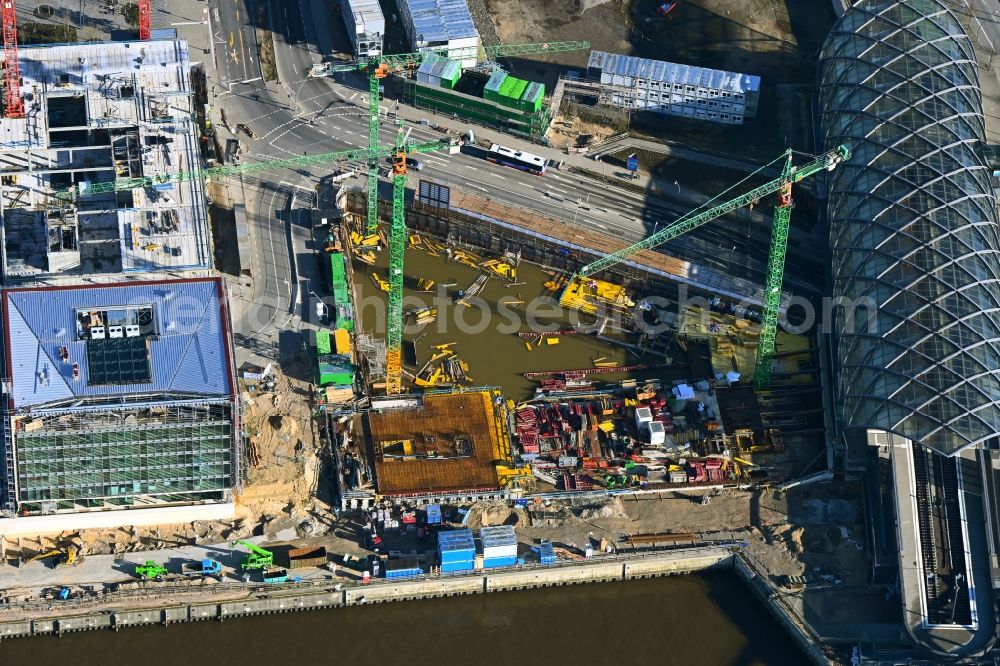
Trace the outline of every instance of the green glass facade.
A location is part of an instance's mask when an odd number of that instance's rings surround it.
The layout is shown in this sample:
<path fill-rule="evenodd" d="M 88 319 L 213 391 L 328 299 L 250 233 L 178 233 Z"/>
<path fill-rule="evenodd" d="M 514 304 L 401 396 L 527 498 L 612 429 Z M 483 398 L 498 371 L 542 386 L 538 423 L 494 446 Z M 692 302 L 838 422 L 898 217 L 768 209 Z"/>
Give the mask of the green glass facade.
<path fill-rule="evenodd" d="M 86 424 L 66 415 L 48 415 L 34 418 L 27 422 L 17 438 L 18 497 L 20 509 L 30 512 L 136 505 L 137 495 L 144 506 L 173 502 L 188 502 L 201 499 L 219 500 L 233 484 L 233 423 L 230 404 L 226 403 L 206 406 L 160 408 L 89 415 Z"/>

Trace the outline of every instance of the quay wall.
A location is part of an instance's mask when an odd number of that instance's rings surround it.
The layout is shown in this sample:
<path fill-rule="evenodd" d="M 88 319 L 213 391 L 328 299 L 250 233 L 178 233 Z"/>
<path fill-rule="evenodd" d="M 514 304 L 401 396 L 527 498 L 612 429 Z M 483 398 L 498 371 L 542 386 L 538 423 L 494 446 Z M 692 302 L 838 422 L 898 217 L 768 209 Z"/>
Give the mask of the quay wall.
<path fill-rule="evenodd" d="M 716 567 L 730 568 L 734 557 L 732 547 L 708 546 L 634 555 L 569 562 L 545 567 L 535 566 L 480 571 L 466 575 L 431 575 L 404 581 L 379 580 L 368 585 L 335 583 L 331 580 L 275 586 L 256 584 L 224 584 L 213 587 L 220 592 L 246 590 L 246 598 L 236 600 L 193 602 L 131 610 L 108 610 L 102 607 L 123 602 L 111 592 L 103 598 L 48 602 L 46 606 L 32 605 L 32 610 L 51 615 L 41 618 L 0 622 L 0 639 L 100 629 L 118 630 L 125 627 L 209 620 L 223 621 L 229 618 L 407 600 L 413 600 L 595 582 L 608 582 L 696 572 Z M 134 603 L 144 603 L 139 596 Z"/>
<path fill-rule="evenodd" d="M 50 602 L 51 617 L 0 622 L 0 639 L 41 635 L 61 635 L 73 632 L 102 629 L 118 631 L 122 628 L 209 620 L 224 621 L 230 618 L 362 605 L 599 582 L 623 581 L 692 573 L 711 569 L 732 568 L 766 606 L 817 666 L 827 666 L 831 663 L 820 649 L 818 638 L 774 592 L 767 577 L 730 545 L 698 547 L 563 563 L 546 567 L 522 567 L 480 572 L 467 575 L 432 575 L 406 581 L 380 581 L 367 585 L 339 584 L 329 581 L 271 586 L 222 585 L 217 587 L 247 589 L 247 598 L 235 600 L 195 602 L 131 610 L 108 610 L 92 603 L 84 607 L 71 602 Z M 105 603 L 121 602 L 109 595 Z"/>

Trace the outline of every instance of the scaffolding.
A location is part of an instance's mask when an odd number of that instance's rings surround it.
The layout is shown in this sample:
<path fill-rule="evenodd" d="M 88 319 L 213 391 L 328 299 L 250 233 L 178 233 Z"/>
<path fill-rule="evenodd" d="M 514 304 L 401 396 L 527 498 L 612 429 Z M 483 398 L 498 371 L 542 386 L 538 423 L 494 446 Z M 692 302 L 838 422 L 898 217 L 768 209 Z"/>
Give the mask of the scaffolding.
<path fill-rule="evenodd" d="M 386 343 L 384 339 L 380 339 L 366 333 L 359 333 L 356 338 L 355 343 L 359 356 L 366 364 L 370 382 L 384 381 L 386 377 Z"/>

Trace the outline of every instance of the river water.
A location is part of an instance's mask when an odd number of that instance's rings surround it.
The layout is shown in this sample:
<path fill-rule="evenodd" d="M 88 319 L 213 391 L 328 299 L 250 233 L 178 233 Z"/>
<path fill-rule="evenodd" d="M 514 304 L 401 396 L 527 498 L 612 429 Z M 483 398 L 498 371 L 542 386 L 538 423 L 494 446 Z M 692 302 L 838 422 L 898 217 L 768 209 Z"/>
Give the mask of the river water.
<path fill-rule="evenodd" d="M 614 664 L 670 666 L 800 666 L 809 662 L 769 613 L 731 572 L 602 584 L 595 584 L 247 618 L 156 627 L 11 640 L 0 645 L 0 655 L 7 664 L 43 664 L 70 663 L 74 666 L 133 666 L 266 665 L 299 666 L 312 665 L 499 666 L 545 664 L 582 666 Z"/>

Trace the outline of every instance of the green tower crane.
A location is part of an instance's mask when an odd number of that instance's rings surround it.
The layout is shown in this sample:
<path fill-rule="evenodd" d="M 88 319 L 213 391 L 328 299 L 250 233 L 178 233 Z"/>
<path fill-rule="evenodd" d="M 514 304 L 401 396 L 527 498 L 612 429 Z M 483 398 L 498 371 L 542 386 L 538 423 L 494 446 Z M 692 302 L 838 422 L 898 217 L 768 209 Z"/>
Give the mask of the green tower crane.
<path fill-rule="evenodd" d="M 583 50 L 591 47 L 588 41 L 569 41 L 472 47 L 450 51 L 443 49 L 401 54 L 382 55 L 355 63 L 314 65 L 309 76 L 320 77 L 348 71 L 367 71 L 369 78 L 369 117 L 367 233 L 375 233 L 378 225 L 378 205 L 379 107 L 380 81 L 390 74 L 417 68 L 426 58 L 438 55 L 458 60 L 474 59 L 478 62 L 502 57 Z M 390 284 L 387 326 L 386 395 L 396 395 L 402 392 L 402 294 L 406 231 L 404 202 L 406 175 L 406 148 L 401 145 L 401 138 L 397 137 L 395 155 L 393 159 L 393 215 L 389 238 L 390 266 Z"/>
<path fill-rule="evenodd" d="M 774 351 L 792 206 L 792 185 L 825 170 L 831 171 L 852 155 L 848 147 L 841 145 L 806 164 L 797 167 L 792 165 L 792 150 L 786 151 L 782 173 L 780 177 L 753 189 L 746 193 L 702 212 L 692 211 L 649 237 L 597 260 L 581 268 L 570 282 L 580 280 L 627 261 L 638 252 L 653 248 L 735 210 L 754 204 L 764 197 L 776 193 L 780 194 L 778 204 L 775 209 L 764 293 L 762 328 L 758 341 L 754 377 L 755 386 L 761 390 L 768 386 Z"/>
<path fill-rule="evenodd" d="M 242 540 L 234 542 L 233 546 L 243 546 L 251 552 L 244 554 L 241 562 L 241 566 L 244 571 L 262 569 L 273 565 L 273 561 L 274 557 L 273 553 L 247 541 Z"/>
<path fill-rule="evenodd" d="M 358 148 L 323 153 L 305 156 L 253 162 L 162 174 L 155 177 L 142 176 L 98 183 L 78 183 L 70 188 L 56 192 L 55 197 L 63 199 L 150 187 L 162 184 L 201 180 L 256 173 L 276 169 L 316 166 L 335 162 L 367 158 L 369 151 L 365 148 Z M 422 153 L 448 149 L 454 142 L 451 138 L 447 138 L 431 141 L 407 144 L 406 150 L 411 153 Z M 387 157 L 395 154 L 395 147 L 379 148 L 378 157 Z"/>
<path fill-rule="evenodd" d="M 312 77 L 327 77 L 341 72 L 360 71 L 368 73 L 369 93 L 368 97 L 369 113 L 369 124 L 368 163 L 369 171 L 368 192 L 367 233 L 375 233 L 378 223 L 377 205 L 380 110 L 381 81 L 391 74 L 418 68 L 426 58 L 442 56 L 457 60 L 474 59 L 479 62 L 502 57 L 583 50 L 591 47 L 588 41 L 564 41 L 556 42 L 468 47 L 459 49 L 431 49 L 419 52 L 396 54 L 385 54 L 349 63 L 322 63 L 313 66 L 308 75 Z"/>

